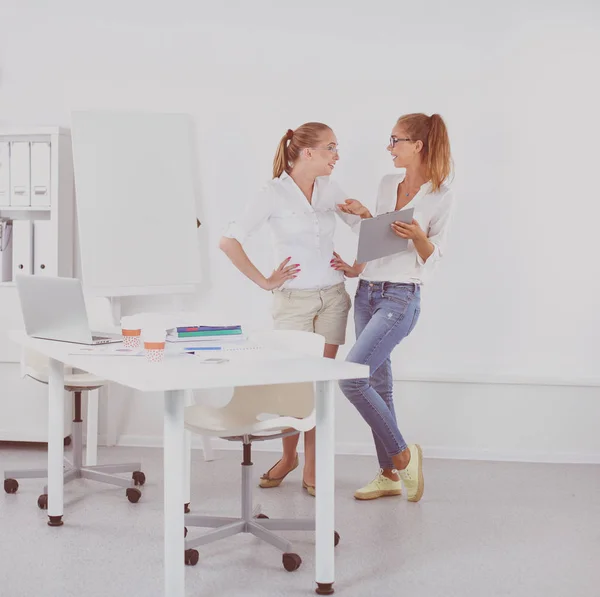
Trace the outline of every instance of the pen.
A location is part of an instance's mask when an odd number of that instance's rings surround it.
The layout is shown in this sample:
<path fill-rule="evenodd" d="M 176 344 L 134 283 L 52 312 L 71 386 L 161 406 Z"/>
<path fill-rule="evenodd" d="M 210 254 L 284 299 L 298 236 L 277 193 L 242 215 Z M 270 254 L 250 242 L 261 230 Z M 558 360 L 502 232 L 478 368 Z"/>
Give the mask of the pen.
<path fill-rule="evenodd" d="M 204 351 L 217 350 L 221 350 L 221 347 L 209 347 L 203 346 L 205 347 L 184 347 L 184 350 L 187 351 L 193 352 L 194 351 Z"/>

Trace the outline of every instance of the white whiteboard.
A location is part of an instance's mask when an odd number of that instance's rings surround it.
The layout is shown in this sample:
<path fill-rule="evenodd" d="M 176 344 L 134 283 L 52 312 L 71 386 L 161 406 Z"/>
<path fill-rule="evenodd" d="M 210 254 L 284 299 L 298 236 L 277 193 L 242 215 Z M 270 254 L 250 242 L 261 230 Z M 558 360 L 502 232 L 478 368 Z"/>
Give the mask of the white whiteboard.
<path fill-rule="evenodd" d="M 83 283 L 87 292 L 97 296 L 126 296 L 194 292 L 200 280 L 200 262 L 197 238 L 192 127 L 191 119 L 187 115 L 98 111 L 86 111 L 72 113 L 72 131 L 78 223 Z"/>

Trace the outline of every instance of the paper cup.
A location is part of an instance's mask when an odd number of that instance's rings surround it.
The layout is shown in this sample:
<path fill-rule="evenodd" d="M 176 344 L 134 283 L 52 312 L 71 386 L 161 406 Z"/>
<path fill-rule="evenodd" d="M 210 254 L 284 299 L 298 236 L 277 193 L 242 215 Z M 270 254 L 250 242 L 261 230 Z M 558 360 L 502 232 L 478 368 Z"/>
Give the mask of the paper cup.
<path fill-rule="evenodd" d="M 145 341 L 144 344 L 146 359 L 149 362 L 157 363 L 162 361 L 164 357 L 165 349 L 165 342 L 151 342 Z"/>
<path fill-rule="evenodd" d="M 148 362 L 160 362 L 164 359 L 166 329 L 159 325 L 148 325 L 143 327 L 142 333 L 146 358 Z"/>
<path fill-rule="evenodd" d="M 121 325 L 123 340 L 123 346 L 127 348 L 141 348 L 141 327 L 139 319 L 136 315 L 131 316 L 125 316 L 121 318 Z"/>
<path fill-rule="evenodd" d="M 124 348 L 141 348 L 141 329 L 128 329 L 122 328 L 123 344 Z"/>

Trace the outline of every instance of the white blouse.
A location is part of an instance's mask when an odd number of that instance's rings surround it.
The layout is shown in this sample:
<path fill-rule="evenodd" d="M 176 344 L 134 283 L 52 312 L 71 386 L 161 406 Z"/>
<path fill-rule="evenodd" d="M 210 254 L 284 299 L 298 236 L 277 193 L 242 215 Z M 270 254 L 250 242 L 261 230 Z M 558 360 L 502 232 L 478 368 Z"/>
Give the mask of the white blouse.
<path fill-rule="evenodd" d="M 291 257 L 290 264 L 299 263 L 301 270 L 296 279 L 288 280 L 282 288 L 307 290 L 322 289 L 344 282 L 344 274 L 331 268 L 330 261 L 333 257 L 336 215 L 357 232 L 360 224 L 360 217 L 342 213 L 336 205 L 344 202 L 348 196 L 329 176 L 319 177 L 315 180 L 312 197 L 310 203 L 291 177 L 285 171 L 280 177 L 269 181 L 249 203 L 241 216 L 229 224 L 224 236 L 235 239 L 243 245 L 248 237 L 259 230 L 265 222 L 269 222 L 278 266 L 286 257 Z"/>
<path fill-rule="evenodd" d="M 423 185 L 415 196 L 403 209 L 414 208 L 414 218 L 427 234 L 429 241 L 435 246 L 432 254 L 425 263 L 415 249 L 413 242 L 409 240 L 408 250 L 372 261 L 367 264 L 360 277 L 368 281 L 423 284 L 443 256 L 448 226 L 454 202 L 452 192 L 444 183 L 437 192 L 432 192 L 430 182 Z M 404 180 L 405 172 L 384 176 L 379 187 L 376 206 L 376 215 L 395 211 L 398 185 Z"/>

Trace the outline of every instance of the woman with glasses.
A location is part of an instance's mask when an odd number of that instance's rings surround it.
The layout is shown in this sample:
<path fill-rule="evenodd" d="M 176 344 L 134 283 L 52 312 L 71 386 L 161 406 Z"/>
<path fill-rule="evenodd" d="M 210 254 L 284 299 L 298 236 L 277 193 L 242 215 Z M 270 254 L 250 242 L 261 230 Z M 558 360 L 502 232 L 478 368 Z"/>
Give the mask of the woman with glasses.
<path fill-rule="evenodd" d="M 398 427 L 393 403 L 393 380 L 390 357 L 394 348 L 413 331 L 419 317 L 421 286 L 442 257 L 453 200 L 447 181 L 451 168 L 450 144 L 445 123 L 439 115 L 411 114 L 400 117 L 393 129 L 388 148 L 395 167 L 403 169 L 399 173 L 385 176 L 380 183 L 376 205 L 376 215 L 407 208 L 414 208 L 413 223 L 394 222 L 391 226 L 395 235 L 409 241 L 408 250 L 362 264 L 349 265 L 336 256 L 333 264 L 350 277 L 361 277 L 355 299 L 354 314 L 357 340 L 347 357 L 347 361 L 370 365 L 370 378 L 341 381 L 340 388 L 372 429 L 380 470 L 379 474 L 369 483 L 355 492 L 355 498 L 363 500 L 402 495 L 402 481 L 409 501 L 416 502 L 421 499 L 424 489 L 421 447 L 417 444 L 407 445 Z M 373 217 L 368 209 L 356 200 L 347 200 L 340 208 L 347 213 L 366 218 Z"/>
<path fill-rule="evenodd" d="M 273 163 L 273 177 L 249 203 L 243 215 L 231 224 L 220 242 L 220 247 L 239 270 L 262 289 L 272 291 L 274 296 L 273 317 L 276 329 L 309 331 L 323 335 L 325 339 L 324 357 L 335 358 L 340 345 L 344 344 L 351 299 L 345 289 L 343 272 L 333 268 L 336 214 L 349 226 L 358 226 L 360 218 L 337 207 L 347 196 L 330 177 L 339 159 L 336 136 L 329 126 L 319 123 L 306 123 L 294 130 L 288 130 L 280 141 Z M 242 246 L 250 234 L 256 232 L 266 222 L 271 229 L 278 266 L 269 276 L 263 275 L 250 260 Z M 297 434 L 283 438 L 283 457 L 259 480 L 262 488 L 278 487 L 285 477 L 298 466 L 297 446 L 299 438 Z M 302 487 L 315 496 L 315 429 L 304 434 L 305 459 Z"/>

